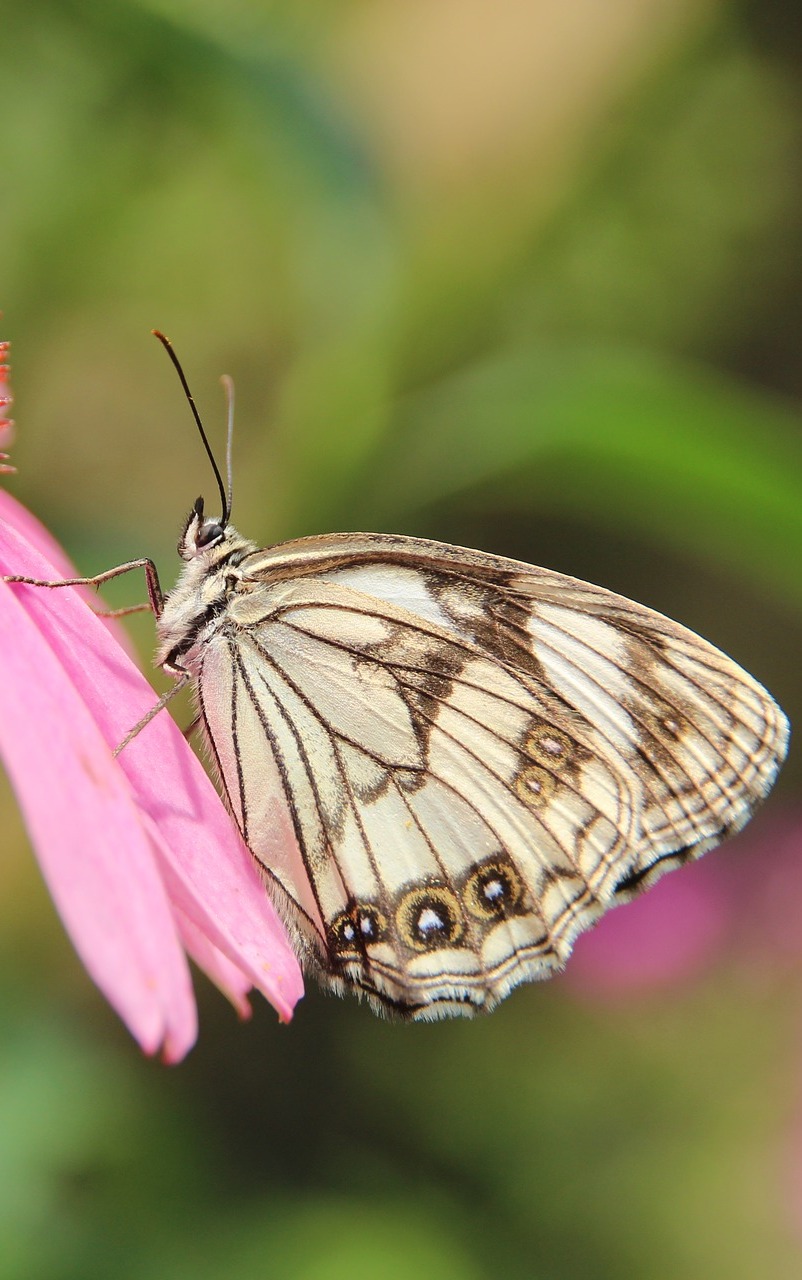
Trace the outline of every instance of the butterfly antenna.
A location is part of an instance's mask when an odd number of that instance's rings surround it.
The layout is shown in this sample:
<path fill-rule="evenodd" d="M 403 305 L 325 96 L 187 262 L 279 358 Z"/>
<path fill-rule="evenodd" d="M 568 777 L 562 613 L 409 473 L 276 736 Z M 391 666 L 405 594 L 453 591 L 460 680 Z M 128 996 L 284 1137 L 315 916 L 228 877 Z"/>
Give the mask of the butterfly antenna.
<path fill-rule="evenodd" d="M 233 440 L 235 397 L 234 380 L 228 375 L 222 375 L 220 380 L 224 388 L 227 402 L 227 433 L 226 456 L 227 500 L 227 517 L 230 521 L 233 499 L 233 466 L 232 462 L 233 450 Z"/>
<path fill-rule="evenodd" d="M 228 522 L 230 511 L 230 504 L 221 475 L 211 448 L 198 411 L 180 362 L 169 339 L 160 331 L 155 329 L 151 332 L 161 342 L 172 362 L 177 372 L 187 400 L 189 404 L 217 482 L 223 508 L 221 522 L 225 526 Z"/>

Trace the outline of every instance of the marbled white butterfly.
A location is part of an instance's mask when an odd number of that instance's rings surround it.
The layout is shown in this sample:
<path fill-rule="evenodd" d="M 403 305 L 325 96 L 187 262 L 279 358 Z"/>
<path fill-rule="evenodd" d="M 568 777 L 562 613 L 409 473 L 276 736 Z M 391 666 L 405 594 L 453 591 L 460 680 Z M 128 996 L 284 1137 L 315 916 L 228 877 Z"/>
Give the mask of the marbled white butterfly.
<path fill-rule="evenodd" d="M 523 981 L 549 977 L 566 963 L 575 937 L 607 911 L 740 829 L 771 788 L 788 746 L 787 718 L 760 684 L 712 645 L 671 620 L 611 592 L 542 568 L 432 541 L 378 534 L 330 534 L 261 549 L 230 525 L 230 502 L 172 347 L 160 334 L 178 370 L 218 480 L 223 514 L 209 518 L 198 498 L 177 548 L 185 564 L 176 587 L 163 599 L 154 567 L 145 561 L 158 631 L 157 663 L 197 694 L 198 716 L 227 801 L 307 968 L 335 992 L 356 991 L 380 1011 L 418 1020 L 489 1010 Z"/>

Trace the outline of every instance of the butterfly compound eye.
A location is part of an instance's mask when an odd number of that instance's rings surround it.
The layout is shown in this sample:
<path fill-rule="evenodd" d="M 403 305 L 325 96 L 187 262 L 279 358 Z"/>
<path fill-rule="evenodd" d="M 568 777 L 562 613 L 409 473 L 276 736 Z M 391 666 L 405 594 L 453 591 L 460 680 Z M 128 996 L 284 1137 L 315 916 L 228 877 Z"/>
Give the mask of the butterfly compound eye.
<path fill-rule="evenodd" d="M 208 548 L 221 540 L 224 536 L 224 526 L 222 520 L 204 519 L 204 497 L 197 497 L 187 522 L 186 534 L 195 521 L 197 529 L 194 539 L 194 545 L 196 550 Z"/>
<path fill-rule="evenodd" d="M 199 528 L 196 540 L 196 546 L 200 549 L 204 549 L 219 542 L 224 536 L 224 529 L 220 522 L 211 520 L 206 522 Z"/>

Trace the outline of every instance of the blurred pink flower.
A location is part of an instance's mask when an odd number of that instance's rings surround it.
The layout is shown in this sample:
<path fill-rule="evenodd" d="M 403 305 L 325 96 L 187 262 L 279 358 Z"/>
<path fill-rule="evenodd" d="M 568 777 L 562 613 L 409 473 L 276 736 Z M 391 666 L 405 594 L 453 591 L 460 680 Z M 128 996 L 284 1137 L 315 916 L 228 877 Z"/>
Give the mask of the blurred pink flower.
<path fill-rule="evenodd" d="M 114 758 L 112 750 L 155 703 L 153 690 L 127 655 L 115 624 L 99 619 L 76 589 L 50 590 L 0 581 L 0 649 L 4 657 L 0 692 L 0 753 L 16 791 L 46 882 L 85 967 L 147 1053 L 162 1048 L 166 1061 L 180 1060 L 197 1038 L 196 1009 L 185 950 L 246 1016 L 250 987 L 260 989 L 286 1022 L 303 991 L 300 969 L 250 856 L 205 772 L 170 716 L 162 712 Z M 0 490 L 0 572 L 51 580 L 76 573 L 50 535 L 25 509 Z M 5 368 L 0 375 L 0 409 L 7 401 Z"/>
<path fill-rule="evenodd" d="M 616 998 L 689 980 L 724 953 L 752 982 L 772 981 L 798 966 L 802 953 L 802 933 L 797 925 L 802 918 L 802 822 L 796 812 L 761 815 L 721 853 L 668 875 L 641 897 L 603 917 L 597 927 L 578 940 L 565 980 L 587 994 Z"/>
<path fill-rule="evenodd" d="M 723 943 L 731 920 L 730 895 L 715 863 L 704 862 L 668 874 L 643 895 L 604 916 L 597 926 L 578 940 L 565 977 L 573 986 L 594 996 L 622 998 L 689 979 L 714 958 Z"/>
<path fill-rule="evenodd" d="M 11 442 L 13 423 L 4 416 L 4 411 L 12 402 L 12 398 L 8 384 L 8 376 L 9 370 L 7 360 L 9 346 L 8 342 L 0 342 L 0 473 L 13 471 L 12 467 L 6 465 L 8 455 L 5 451 Z"/>
<path fill-rule="evenodd" d="M 730 886 L 735 913 L 734 947 L 743 959 L 753 980 L 773 979 L 797 970 L 802 952 L 802 817 L 797 809 L 784 810 L 775 808 L 770 816 L 763 817 L 738 840 L 742 856 L 730 868 Z"/>

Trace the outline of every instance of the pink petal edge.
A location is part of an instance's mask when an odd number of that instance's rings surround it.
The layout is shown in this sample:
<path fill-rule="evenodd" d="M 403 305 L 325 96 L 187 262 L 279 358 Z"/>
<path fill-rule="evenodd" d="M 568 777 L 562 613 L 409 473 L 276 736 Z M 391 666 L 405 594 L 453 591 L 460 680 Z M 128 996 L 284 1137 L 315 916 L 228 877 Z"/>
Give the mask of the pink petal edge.
<path fill-rule="evenodd" d="M 80 576 L 63 549 L 50 532 L 37 518 L 7 492 L 0 488 L 0 522 L 8 525 L 48 561 L 55 571 L 54 578 L 72 578 Z M 117 620 L 101 617 L 99 619 L 136 666 L 138 656 L 128 633 Z M 86 586 L 73 588 L 75 592 L 89 607 L 93 612 L 103 607 L 102 599 L 94 588 Z"/>
<path fill-rule="evenodd" d="M 79 695 L 65 678 L 58 660 L 7 585 L 0 583 L 0 643 L 4 657 L 0 696 L 0 750 L 16 791 L 51 894 L 87 970 L 147 1053 L 153 1053 L 163 1043 L 179 1054 L 189 1050 L 196 1036 L 195 1009 L 190 976 L 149 841 L 123 776 Z M 5 539 L 0 528 L 2 568 L 7 569 Z"/>
<path fill-rule="evenodd" d="M 78 576 L 77 572 L 58 542 L 33 514 L 4 489 L 0 489 L 0 521 L 10 526 L 28 543 L 57 569 L 57 576 L 68 577 Z M 90 603 L 95 599 L 90 587 L 83 590 L 83 597 Z"/>
<path fill-rule="evenodd" d="M 126 748 L 118 760 L 153 822 L 149 829 L 165 875 L 170 867 L 169 895 L 210 941 L 264 993 L 285 1021 L 290 1019 L 293 1006 L 303 992 L 300 969 L 251 858 L 206 774 L 169 715 L 161 712 Z M 129 664 L 100 621 L 80 601 L 70 588 L 58 593 L 35 588 L 17 588 L 27 611 L 59 654 L 68 675 L 82 695 L 108 744 L 117 743 L 153 704 L 153 692 L 138 669 Z M 58 576 L 45 559 L 33 568 L 34 551 L 24 543 L 19 552 L 27 551 L 26 573 L 43 578 Z M 104 691 L 114 686 L 115 698 L 109 701 Z M 90 671 L 85 670 L 85 653 L 91 652 Z"/>
<path fill-rule="evenodd" d="M 184 948 L 200 968 L 213 980 L 215 984 L 228 998 L 242 1020 L 247 1020 L 253 1015 L 248 995 L 252 986 L 239 967 L 235 965 L 209 941 L 208 937 L 174 904 L 173 911 Z"/>

